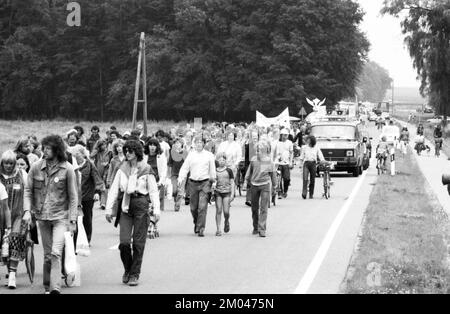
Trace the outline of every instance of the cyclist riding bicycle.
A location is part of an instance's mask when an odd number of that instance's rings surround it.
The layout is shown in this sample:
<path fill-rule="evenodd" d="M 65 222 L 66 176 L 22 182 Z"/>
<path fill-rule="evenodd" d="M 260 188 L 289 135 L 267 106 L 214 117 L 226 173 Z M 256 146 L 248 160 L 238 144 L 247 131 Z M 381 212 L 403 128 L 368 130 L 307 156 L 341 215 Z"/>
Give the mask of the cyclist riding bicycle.
<path fill-rule="evenodd" d="M 390 147 L 386 140 L 387 140 L 386 136 L 382 136 L 381 141 L 378 145 L 376 149 L 376 156 L 377 160 L 381 160 L 383 168 L 384 166 L 385 168 L 386 161 L 389 154 Z M 380 165 L 378 161 L 377 165 L 377 169 L 378 169 Z"/>

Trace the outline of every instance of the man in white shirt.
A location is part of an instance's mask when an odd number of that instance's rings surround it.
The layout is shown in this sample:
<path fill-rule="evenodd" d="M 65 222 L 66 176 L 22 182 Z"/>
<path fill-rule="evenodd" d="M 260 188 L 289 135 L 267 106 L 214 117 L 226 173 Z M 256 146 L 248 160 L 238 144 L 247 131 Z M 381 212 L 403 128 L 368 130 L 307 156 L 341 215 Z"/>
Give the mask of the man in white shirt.
<path fill-rule="evenodd" d="M 285 128 L 283 128 L 280 133 L 281 136 L 280 141 L 277 142 L 276 147 L 276 152 L 277 156 L 275 162 L 281 170 L 281 176 L 283 180 L 283 191 L 279 190 L 279 199 L 287 197 L 287 194 L 290 183 L 290 171 L 293 167 L 293 144 L 289 139 L 288 141 L 289 131 Z"/>
<path fill-rule="evenodd" d="M 194 231 L 199 237 L 203 237 L 206 223 L 206 216 L 208 204 L 208 193 L 210 193 L 212 184 L 216 181 L 216 171 L 214 155 L 204 149 L 204 141 L 201 136 L 196 136 L 193 142 L 195 149 L 188 154 L 180 170 L 178 180 L 179 189 L 183 187 L 188 174 L 189 172 L 189 179 L 188 186 L 190 197 L 190 207 L 194 223 Z"/>

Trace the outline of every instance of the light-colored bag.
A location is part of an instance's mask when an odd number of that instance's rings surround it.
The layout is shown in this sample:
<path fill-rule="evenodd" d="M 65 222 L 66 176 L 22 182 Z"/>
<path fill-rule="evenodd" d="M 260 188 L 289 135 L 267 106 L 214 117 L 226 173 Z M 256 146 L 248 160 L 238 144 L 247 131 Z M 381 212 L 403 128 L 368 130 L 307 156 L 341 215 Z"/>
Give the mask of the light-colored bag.
<path fill-rule="evenodd" d="M 89 244 L 83 223 L 83 218 L 82 216 L 78 216 L 78 223 L 77 221 L 78 227 L 78 231 L 76 247 L 76 253 L 81 256 L 86 256 L 84 257 L 90 256 L 90 251 Z"/>
<path fill-rule="evenodd" d="M 73 239 L 73 238 L 70 232 L 65 232 L 64 235 L 65 240 L 64 253 L 65 253 L 64 260 L 64 272 L 68 278 L 74 278 L 76 274 L 77 268 L 77 264 L 74 246 Z"/>

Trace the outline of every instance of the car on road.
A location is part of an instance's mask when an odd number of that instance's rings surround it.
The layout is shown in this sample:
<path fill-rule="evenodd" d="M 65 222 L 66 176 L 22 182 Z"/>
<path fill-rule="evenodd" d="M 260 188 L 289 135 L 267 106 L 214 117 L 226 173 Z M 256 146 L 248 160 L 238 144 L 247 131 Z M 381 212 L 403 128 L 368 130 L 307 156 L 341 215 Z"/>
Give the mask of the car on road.
<path fill-rule="evenodd" d="M 444 118 L 443 116 L 433 116 L 435 117 L 425 120 L 429 123 L 434 124 L 438 124 L 442 123 L 442 122 Z"/>
<path fill-rule="evenodd" d="M 316 137 L 318 146 L 321 150 L 326 160 L 334 163 L 334 168 L 332 171 L 340 172 L 345 171 L 353 174 L 354 177 L 358 177 L 364 171 L 364 155 L 362 141 L 362 135 L 359 129 L 359 122 L 353 121 L 342 121 L 333 120 L 329 121 L 319 121 L 312 124 L 310 134 Z"/>

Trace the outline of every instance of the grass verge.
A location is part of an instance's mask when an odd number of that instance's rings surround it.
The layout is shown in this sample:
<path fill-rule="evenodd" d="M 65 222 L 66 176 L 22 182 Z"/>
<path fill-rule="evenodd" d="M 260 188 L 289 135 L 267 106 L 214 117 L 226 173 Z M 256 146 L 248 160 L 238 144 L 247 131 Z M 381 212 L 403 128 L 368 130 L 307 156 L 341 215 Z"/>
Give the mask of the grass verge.
<path fill-rule="evenodd" d="M 414 157 L 410 151 L 406 156 L 397 158 L 396 165 L 399 174 L 393 177 L 385 175 L 379 177 L 371 195 L 369 205 L 367 209 L 358 244 L 340 292 L 347 293 L 450 293 L 450 273 L 447 246 L 449 238 L 449 221 L 447 217 L 421 172 Z"/>

